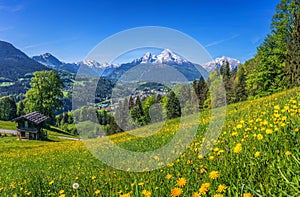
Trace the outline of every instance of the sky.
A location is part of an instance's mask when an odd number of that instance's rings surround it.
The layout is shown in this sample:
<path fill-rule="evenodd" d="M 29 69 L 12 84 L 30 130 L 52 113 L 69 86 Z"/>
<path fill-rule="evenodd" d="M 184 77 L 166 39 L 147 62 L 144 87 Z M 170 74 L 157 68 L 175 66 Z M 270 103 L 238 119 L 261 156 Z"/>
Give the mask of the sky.
<path fill-rule="evenodd" d="M 181 32 L 191 37 L 201 44 L 213 58 L 224 56 L 232 57 L 244 62 L 254 56 L 257 48 L 263 41 L 266 35 L 271 32 L 270 27 L 272 17 L 280 0 L 204 0 L 187 0 L 183 1 L 167 0 L 139 0 L 135 1 L 113 0 L 86 1 L 72 0 L 0 0 L 0 40 L 9 42 L 30 56 L 42 54 L 48 52 L 65 62 L 75 62 L 85 59 L 89 53 L 93 49 L 103 40 L 119 32 L 133 28 L 147 26 L 167 27 Z"/>

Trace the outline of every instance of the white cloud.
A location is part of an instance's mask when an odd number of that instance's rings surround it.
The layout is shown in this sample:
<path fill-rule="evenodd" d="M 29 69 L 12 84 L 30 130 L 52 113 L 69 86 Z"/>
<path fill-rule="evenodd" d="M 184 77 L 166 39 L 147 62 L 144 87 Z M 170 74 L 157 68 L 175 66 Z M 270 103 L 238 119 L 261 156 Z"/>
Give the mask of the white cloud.
<path fill-rule="evenodd" d="M 223 43 L 224 42 L 235 39 L 236 38 L 240 36 L 239 34 L 236 34 L 228 38 L 221 40 L 215 41 L 205 45 L 205 47 L 209 47 L 218 45 Z"/>

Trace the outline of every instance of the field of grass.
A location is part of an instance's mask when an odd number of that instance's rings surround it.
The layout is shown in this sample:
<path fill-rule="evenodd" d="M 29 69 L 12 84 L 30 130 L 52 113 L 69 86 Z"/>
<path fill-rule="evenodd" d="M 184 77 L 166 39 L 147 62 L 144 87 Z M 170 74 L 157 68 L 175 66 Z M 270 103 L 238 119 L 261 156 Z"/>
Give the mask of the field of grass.
<path fill-rule="evenodd" d="M 105 139 L 94 139 L 83 141 L 42 142 L 38 141 L 18 141 L 11 137 L 0 139 L 0 196 L 120 196 L 125 197 L 136 196 L 211 196 L 215 197 L 230 196 L 242 197 L 261 196 L 300 196 L 300 130 L 300 97 L 299 88 L 280 93 L 264 98 L 231 105 L 227 107 L 227 114 L 221 135 L 216 141 L 204 138 L 210 118 L 209 112 L 204 112 L 198 119 L 187 117 L 184 127 L 188 129 L 198 125 L 198 131 L 193 141 L 184 153 L 174 160 L 169 161 L 168 158 L 172 156 L 173 152 L 151 158 L 135 158 L 139 163 L 150 163 L 155 159 L 160 166 L 169 163 L 164 167 L 155 170 L 136 173 L 124 170 L 117 170 L 104 164 L 92 155 L 90 149 L 97 155 L 97 150 L 108 148 Z M 164 124 L 162 129 L 155 131 L 160 126 L 156 124 L 141 128 L 131 132 L 119 134 L 109 137 L 115 144 L 125 149 L 140 152 L 153 150 L 169 143 L 175 135 L 180 125 L 179 120 L 175 119 Z M 207 155 L 200 155 L 202 142 L 207 145 L 214 144 Z M 121 161 L 125 166 L 133 162 L 124 156 Z M 174 147 L 174 153 L 179 148 Z M 147 136 L 149 132 L 155 134 Z M 112 160 L 116 158 L 111 155 Z M 106 154 L 103 150 L 101 153 Z"/>
<path fill-rule="evenodd" d="M 15 130 L 17 129 L 17 123 L 8 121 L 1 121 L 0 119 L 0 129 Z"/>

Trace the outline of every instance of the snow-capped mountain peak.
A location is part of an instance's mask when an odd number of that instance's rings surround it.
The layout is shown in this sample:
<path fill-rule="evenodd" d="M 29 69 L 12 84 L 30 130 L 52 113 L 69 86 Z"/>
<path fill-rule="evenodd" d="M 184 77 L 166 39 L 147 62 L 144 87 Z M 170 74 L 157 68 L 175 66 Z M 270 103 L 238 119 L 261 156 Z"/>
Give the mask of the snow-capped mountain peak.
<path fill-rule="evenodd" d="M 158 63 L 174 63 L 181 64 L 187 62 L 187 61 L 180 57 L 170 50 L 168 49 L 166 49 L 162 51 L 157 57 L 157 58 L 155 62 Z"/>
<path fill-rule="evenodd" d="M 239 60 L 232 58 L 224 56 L 223 56 L 219 58 L 217 58 L 214 60 L 205 64 L 201 65 L 203 67 L 209 72 L 212 71 L 217 68 L 221 66 L 225 63 L 228 62 L 230 67 L 230 70 L 236 70 L 241 63 Z"/>
<path fill-rule="evenodd" d="M 165 49 L 158 55 L 157 56 L 152 54 L 149 52 L 146 53 L 143 57 L 135 59 L 132 63 L 136 63 L 140 64 L 147 63 L 151 63 L 168 64 L 178 64 L 189 63 L 188 61 L 175 54 L 175 53 L 168 49 Z"/>

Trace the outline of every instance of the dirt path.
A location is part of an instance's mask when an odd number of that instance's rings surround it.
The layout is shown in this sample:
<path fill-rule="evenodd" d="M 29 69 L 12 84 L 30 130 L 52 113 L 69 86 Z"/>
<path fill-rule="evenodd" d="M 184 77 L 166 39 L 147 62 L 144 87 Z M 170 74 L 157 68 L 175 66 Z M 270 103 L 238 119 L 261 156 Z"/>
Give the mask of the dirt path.
<path fill-rule="evenodd" d="M 20 133 L 18 131 L 12 130 L 6 130 L 0 129 L 0 134 L 8 134 L 17 135 Z"/>

